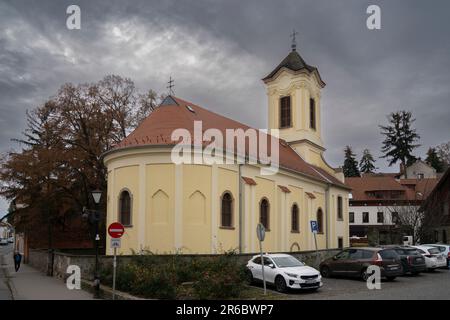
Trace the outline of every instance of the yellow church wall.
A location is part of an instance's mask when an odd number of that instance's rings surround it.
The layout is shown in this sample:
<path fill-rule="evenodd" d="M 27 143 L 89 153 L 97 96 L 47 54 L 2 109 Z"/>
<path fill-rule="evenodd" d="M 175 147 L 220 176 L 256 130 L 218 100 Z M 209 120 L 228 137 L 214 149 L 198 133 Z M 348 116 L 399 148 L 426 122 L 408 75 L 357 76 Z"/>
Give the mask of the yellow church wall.
<path fill-rule="evenodd" d="M 323 232 L 317 234 L 317 241 L 318 249 L 326 249 L 326 242 L 327 224 L 327 220 L 326 216 L 327 214 L 325 204 L 325 197 L 323 193 L 317 191 L 313 193 L 316 198 L 313 201 L 312 219 L 310 220 L 316 220 L 317 222 L 317 213 L 320 207 L 321 210 L 322 208 L 323 216 Z"/>
<path fill-rule="evenodd" d="M 120 252 L 127 254 L 131 253 L 131 249 L 138 251 L 145 248 L 158 253 L 169 253 L 180 247 L 183 253 L 214 253 L 239 247 L 239 183 L 237 165 L 173 165 L 170 161 L 170 156 L 164 156 L 160 153 L 153 154 L 140 151 L 133 156 L 121 157 L 108 162 L 108 223 L 118 220 L 118 194 L 124 188 L 129 189 L 132 195 L 132 218 L 133 226 L 126 229 Z M 258 185 L 252 186 L 242 183 L 243 191 L 243 252 L 258 252 L 259 248 L 255 231 L 259 218 L 259 209 L 261 198 L 266 197 L 269 201 L 270 229 L 263 244 L 264 251 L 275 252 L 298 250 L 296 246 L 292 247 L 292 243 L 298 243 L 300 250 L 314 250 L 314 239 L 310 229 L 309 220 L 316 220 L 317 209 L 321 207 L 324 213 L 324 231 L 326 232 L 326 205 L 325 200 L 326 184 L 280 169 L 279 174 L 261 177 L 259 167 L 245 164 L 242 168 L 242 176 L 253 178 Z M 346 190 L 338 188 L 331 188 L 329 196 L 329 217 L 330 221 L 329 242 L 330 248 L 337 247 L 337 237 L 343 235 L 344 245 L 348 246 L 348 194 Z M 221 209 L 220 198 L 225 191 L 231 192 L 233 197 L 233 229 L 220 229 Z M 294 202 L 299 206 L 300 226 L 300 233 L 291 233 L 291 209 Z M 344 198 L 344 221 L 336 221 L 336 199 L 338 193 Z M 326 234 L 318 235 L 319 248 L 326 248 Z M 278 185 L 289 187 L 291 193 L 282 192 Z M 306 192 L 313 193 L 316 198 L 311 200 Z M 108 254 L 112 253 L 107 240 Z M 126 163 L 134 165 L 123 166 Z"/>
<path fill-rule="evenodd" d="M 211 253 L 211 166 L 201 165 L 183 165 L 183 190 L 182 247 L 183 253 Z"/>
<path fill-rule="evenodd" d="M 106 221 L 107 225 L 111 224 L 115 220 L 114 215 L 111 213 L 114 212 L 113 200 L 114 196 L 114 189 L 113 191 L 114 185 L 114 179 L 113 170 L 108 170 L 107 175 L 107 210 Z"/>
<path fill-rule="evenodd" d="M 331 246 L 337 249 L 338 245 L 338 238 L 341 237 L 343 238 L 343 243 L 344 247 L 349 246 L 349 237 L 348 239 L 349 231 L 349 226 L 348 228 L 349 220 L 348 213 L 349 207 L 348 203 L 349 199 L 348 197 L 348 193 L 342 191 L 336 188 L 331 188 L 330 192 L 331 198 L 332 209 L 331 214 L 331 221 L 334 222 L 330 224 L 331 232 Z M 339 196 L 342 197 L 343 207 L 343 212 L 342 219 L 338 219 L 337 212 L 337 200 Z"/>
<path fill-rule="evenodd" d="M 256 218 L 257 219 L 256 224 L 259 223 L 260 216 L 259 213 L 260 204 L 263 198 L 266 198 L 269 202 L 269 230 L 266 230 L 266 234 L 264 242 L 264 250 L 270 252 L 278 250 L 275 245 L 277 233 L 278 224 L 277 217 L 277 205 L 276 198 L 277 190 L 274 188 L 277 188 L 274 181 L 267 178 L 256 177 L 255 180 L 257 184 L 256 187 L 256 196 L 255 201 L 257 213 Z M 256 238 L 256 228 L 253 233 Z"/>
<path fill-rule="evenodd" d="M 217 222 L 215 226 L 218 229 L 217 233 L 216 252 L 232 250 L 239 248 L 239 194 L 238 173 L 235 166 L 231 166 L 227 167 L 218 167 L 218 192 L 213 203 L 217 208 L 216 212 Z M 221 197 L 226 192 L 230 192 L 233 198 L 232 221 L 233 228 L 225 228 L 221 226 Z"/>
<path fill-rule="evenodd" d="M 174 227 L 175 221 L 174 217 L 175 193 L 175 165 L 171 164 L 152 164 L 146 166 L 146 195 L 145 216 L 146 220 L 145 239 L 145 248 L 155 253 L 167 253 L 175 251 L 174 234 Z"/>
<path fill-rule="evenodd" d="M 114 211 L 114 221 L 119 221 L 118 212 L 119 198 L 122 190 L 129 190 L 131 197 L 131 226 L 126 226 L 124 234 L 121 239 L 121 248 L 117 250 L 121 254 L 131 254 L 133 250 L 139 251 L 137 227 L 140 223 L 138 214 L 139 210 L 139 166 L 135 165 L 117 168 L 113 171 L 114 179 L 114 184 L 112 198 Z M 109 241 L 106 241 L 107 245 L 107 251 L 109 248 Z"/>
<path fill-rule="evenodd" d="M 291 96 L 292 128 L 280 129 L 280 137 L 288 141 L 293 141 L 297 140 L 308 139 L 321 146 L 323 145 L 321 138 L 321 115 L 320 92 L 320 87 L 315 76 L 309 75 L 305 73 L 294 74 L 284 69 L 277 78 L 267 83 L 267 92 L 269 105 L 268 112 L 268 123 L 270 128 L 279 128 L 280 98 L 289 95 Z M 316 129 L 311 129 L 309 123 L 309 101 L 310 97 L 315 98 L 316 108 Z"/>
<path fill-rule="evenodd" d="M 288 251 L 298 251 L 308 247 L 306 235 L 308 231 L 308 220 L 307 211 L 303 197 L 304 194 L 303 189 L 289 184 L 288 188 L 292 191 L 289 195 L 288 209 L 286 213 L 287 217 L 288 224 L 287 229 L 289 241 L 288 240 L 287 247 Z M 299 211 L 299 233 L 292 232 L 292 213 L 291 211 L 294 204 L 297 204 Z"/>

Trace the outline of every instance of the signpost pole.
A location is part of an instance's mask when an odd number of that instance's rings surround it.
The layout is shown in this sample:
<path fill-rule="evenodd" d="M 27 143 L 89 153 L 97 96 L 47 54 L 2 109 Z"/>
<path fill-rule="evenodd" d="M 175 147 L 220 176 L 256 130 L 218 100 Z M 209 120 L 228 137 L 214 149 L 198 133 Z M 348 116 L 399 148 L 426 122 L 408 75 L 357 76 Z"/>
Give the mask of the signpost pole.
<path fill-rule="evenodd" d="M 118 248 L 114 247 L 114 251 L 113 266 L 113 288 L 112 299 L 115 300 L 115 294 L 116 280 L 116 276 L 117 258 L 116 253 L 117 249 Z"/>
<path fill-rule="evenodd" d="M 319 255 L 317 241 L 317 235 L 316 237 L 318 230 L 318 226 L 317 221 L 310 221 L 311 226 L 311 230 L 314 236 L 315 247 L 316 253 L 316 267 L 320 266 L 319 265 Z"/>
<path fill-rule="evenodd" d="M 260 223 L 259 223 L 256 230 L 258 241 L 259 239 L 260 253 L 261 262 L 262 274 L 264 290 L 264 295 L 266 295 L 266 285 L 264 267 L 264 262 L 262 246 L 262 241 L 264 241 L 265 235 L 265 227 Z"/>
<path fill-rule="evenodd" d="M 318 268 L 319 264 L 319 254 L 318 250 L 317 241 L 316 232 L 314 232 L 315 250 L 316 248 L 316 265 Z"/>
<path fill-rule="evenodd" d="M 116 277 L 117 261 L 117 248 L 121 247 L 121 238 L 125 231 L 124 226 L 117 222 L 113 222 L 115 223 L 110 224 L 108 228 L 108 234 L 110 235 L 111 239 L 111 243 L 110 247 L 113 248 L 113 282 L 112 295 L 112 299 L 115 300 Z"/>
<path fill-rule="evenodd" d="M 259 241 L 260 247 L 261 264 L 262 272 L 263 281 L 264 291 L 264 295 L 266 295 L 266 283 L 265 279 L 264 264 L 263 254 L 262 245 L 262 241 Z"/>

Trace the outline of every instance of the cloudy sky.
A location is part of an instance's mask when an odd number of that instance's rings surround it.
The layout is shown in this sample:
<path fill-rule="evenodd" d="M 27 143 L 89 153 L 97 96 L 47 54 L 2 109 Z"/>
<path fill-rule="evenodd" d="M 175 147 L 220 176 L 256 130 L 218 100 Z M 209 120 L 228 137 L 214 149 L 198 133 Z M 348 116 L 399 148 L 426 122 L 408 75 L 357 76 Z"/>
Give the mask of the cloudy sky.
<path fill-rule="evenodd" d="M 170 75 L 175 78 L 175 94 L 180 97 L 258 128 L 266 128 L 267 106 L 264 87 L 260 79 L 273 69 L 290 51 L 290 34 L 294 27 L 298 32 L 298 50 L 308 64 L 318 66 L 322 77 L 327 84 L 322 95 L 323 135 L 327 150 L 326 157 L 333 166 L 342 165 L 344 145 L 350 144 L 359 155 L 367 146 L 378 158 L 382 139 L 377 125 L 385 123 L 387 113 L 402 109 L 411 110 L 417 119 L 416 124 L 422 146 L 415 154 L 423 157 L 428 147 L 450 140 L 450 2 L 445 0 L 424 1 L 418 0 L 376 1 L 348 0 L 271 0 L 109 1 L 38 1 L 0 0 L 0 153 L 19 147 L 9 139 L 20 136 L 25 126 L 25 111 L 38 105 L 53 95 L 64 82 L 80 83 L 98 81 L 106 74 L 116 74 L 132 78 L 142 92 L 150 88 L 163 93 Z M 372 4 L 381 6 L 381 30 L 371 31 L 366 28 L 366 8 Z M 81 30 L 67 30 L 66 25 L 66 9 L 72 3 L 81 7 Z M 394 171 L 398 168 L 388 168 L 384 159 L 378 159 L 377 166 L 384 171 Z M 0 199 L 0 216 L 7 204 Z"/>

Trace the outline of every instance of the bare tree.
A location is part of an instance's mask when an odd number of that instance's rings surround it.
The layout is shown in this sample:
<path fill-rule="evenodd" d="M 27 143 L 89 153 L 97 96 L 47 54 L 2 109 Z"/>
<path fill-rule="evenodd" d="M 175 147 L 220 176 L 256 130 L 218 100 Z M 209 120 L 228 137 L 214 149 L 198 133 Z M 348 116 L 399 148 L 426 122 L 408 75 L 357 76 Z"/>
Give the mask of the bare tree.
<path fill-rule="evenodd" d="M 27 229 L 37 233 L 36 225 L 48 225 L 48 248 L 53 248 L 53 228 L 68 211 L 80 212 L 83 206 L 93 206 L 90 191 L 97 189 L 106 190 L 106 170 L 101 155 L 123 139 L 136 122 L 134 119 L 137 113 L 141 119 L 149 114 L 157 104 L 157 96 L 151 89 L 147 95 L 140 96 L 131 80 L 112 75 L 96 83 L 75 85 L 71 84 L 64 84 L 56 95 L 43 104 L 27 114 L 28 123 L 22 139 L 15 139 L 23 148 L 17 152 L 11 151 L 1 157 L 0 168 L 0 195 L 12 201 L 17 199 L 28 206 L 21 213 L 28 224 Z M 105 211 L 106 197 L 102 197 L 101 209 Z"/>
<path fill-rule="evenodd" d="M 398 227 L 401 231 L 413 236 L 413 242 L 415 243 L 420 241 L 422 228 L 422 223 L 424 218 L 424 214 L 417 202 L 407 202 L 396 205 L 391 205 L 385 207 L 390 214 L 391 218 L 391 222 Z"/>

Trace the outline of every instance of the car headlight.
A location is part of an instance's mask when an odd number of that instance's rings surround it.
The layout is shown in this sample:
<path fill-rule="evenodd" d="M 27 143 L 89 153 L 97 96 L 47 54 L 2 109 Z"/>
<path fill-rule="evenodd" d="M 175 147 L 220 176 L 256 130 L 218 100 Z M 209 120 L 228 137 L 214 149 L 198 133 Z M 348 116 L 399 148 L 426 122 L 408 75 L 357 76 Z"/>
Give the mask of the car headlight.
<path fill-rule="evenodd" d="M 297 278 L 297 275 L 292 273 L 289 273 L 285 272 L 286 275 L 290 277 Z"/>

